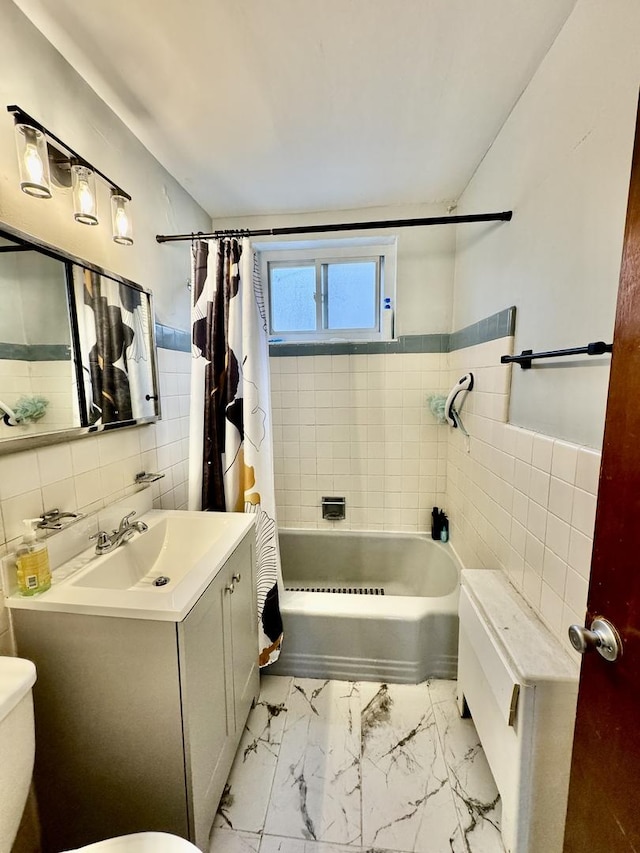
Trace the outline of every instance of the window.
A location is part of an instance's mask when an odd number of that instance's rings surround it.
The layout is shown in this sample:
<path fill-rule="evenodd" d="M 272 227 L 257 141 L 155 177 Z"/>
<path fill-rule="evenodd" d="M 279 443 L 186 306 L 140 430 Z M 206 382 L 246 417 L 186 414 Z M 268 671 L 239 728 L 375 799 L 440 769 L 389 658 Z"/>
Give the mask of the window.
<path fill-rule="evenodd" d="M 384 340 L 381 311 L 386 296 L 394 301 L 395 267 L 395 238 L 383 242 L 361 239 L 337 241 L 317 241 L 301 244 L 280 244 L 277 249 L 271 244 L 261 246 L 263 281 L 267 281 L 270 338 L 284 341 Z"/>

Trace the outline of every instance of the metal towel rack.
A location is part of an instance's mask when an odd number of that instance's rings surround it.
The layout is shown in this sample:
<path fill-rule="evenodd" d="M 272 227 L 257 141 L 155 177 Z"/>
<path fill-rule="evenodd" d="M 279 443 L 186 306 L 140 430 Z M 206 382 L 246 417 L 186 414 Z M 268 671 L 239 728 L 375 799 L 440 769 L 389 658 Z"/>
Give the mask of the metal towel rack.
<path fill-rule="evenodd" d="M 500 360 L 502 364 L 513 363 L 519 363 L 522 369 L 530 369 L 532 366 L 532 361 L 536 359 L 564 357 L 565 356 L 585 354 L 590 356 L 611 353 L 613 349 L 613 344 L 607 344 L 602 341 L 589 343 L 586 347 L 578 347 L 549 351 L 535 353 L 531 350 L 524 350 L 518 355 L 503 355 Z"/>

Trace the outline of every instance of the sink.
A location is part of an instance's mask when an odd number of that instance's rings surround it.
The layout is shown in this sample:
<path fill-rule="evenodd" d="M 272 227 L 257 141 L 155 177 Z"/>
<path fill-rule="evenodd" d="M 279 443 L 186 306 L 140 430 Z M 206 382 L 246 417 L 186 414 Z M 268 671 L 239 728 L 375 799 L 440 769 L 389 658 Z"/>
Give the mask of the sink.
<path fill-rule="evenodd" d="M 5 598 L 9 608 L 83 613 L 88 615 L 127 616 L 133 618 L 178 621 L 183 619 L 241 541 L 254 526 L 253 514 L 164 510 L 150 510 L 139 517 L 149 528 L 141 533 L 136 531 L 130 539 L 105 555 L 96 555 L 93 545 L 61 565 L 52 573 L 52 585 L 49 590 L 36 596 L 26 597 L 15 594 Z M 153 583 L 162 577 L 160 585 Z"/>
<path fill-rule="evenodd" d="M 142 587 L 153 587 L 153 581 L 161 576 L 169 578 L 168 587 L 182 581 L 190 570 L 227 532 L 233 517 L 226 513 L 182 513 L 156 519 L 144 516 L 150 528 L 142 533 L 134 533 L 132 538 L 92 563 L 86 570 L 70 581 L 74 586 L 104 589 L 118 589 L 123 590 Z"/>

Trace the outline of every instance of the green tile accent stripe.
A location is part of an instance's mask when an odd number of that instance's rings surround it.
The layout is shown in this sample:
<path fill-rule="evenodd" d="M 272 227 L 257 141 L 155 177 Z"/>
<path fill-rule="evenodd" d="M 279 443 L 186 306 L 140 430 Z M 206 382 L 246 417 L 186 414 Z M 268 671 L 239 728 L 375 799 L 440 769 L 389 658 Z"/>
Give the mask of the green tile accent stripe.
<path fill-rule="evenodd" d="M 395 341 L 355 342 L 275 343 L 269 345 L 269 357 L 315 356 L 320 355 L 416 353 L 441 353 L 453 351 L 508 336 L 512 336 L 515 331 L 516 308 L 513 306 L 450 334 L 431 334 L 401 336 Z"/>
<path fill-rule="evenodd" d="M 270 344 L 268 353 L 272 357 L 357 354 L 424 353 L 439 353 L 452 351 L 514 334 L 516 307 L 511 307 L 451 334 L 406 335 L 392 341 L 356 342 L 292 343 Z M 12 344 L 0 342 L 0 359 L 7 360 L 40 361 L 55 361 L 70 360 L 70 348 L 65 345 L 46 344 L 40 345 Z M 156 347 L 175 351 L 190 352 L 191 348 L 190 332 L 155 323 Z"/>
<path fill-rule="evenodd" d="M 20 344 L 0 342 L 0 360 L 45 361 L 66 361 L 72 359 L 69 345 L 46 344 L 38 345 Z M 176 351 L 191 352 L 191 338 L 189 332 L 166 326 L 156 323 L 155 327 L 157 347 Z"/>
<path fill-rule="evenodd" d="M 309 356 L 322 355 L 383 354 L 417 352 L 427 352 L 432 353 L 447 352 L 449 334 L 403 335 L 392 341 L 354 342 L 292 343 L 283 343 L 269 344 L 269 355 L 273 357 Z"/>
<path fill-rule="evenodd" d="M 30 344 L 20 344 L 0 342 L 0 360 L 17 360 L 33 362 L 68 361 L 71 359 L 71 351 L 69 345 L 59 344 L 42 344 L 38 345 Z"/>
<path fill-rule="evenodd" d="M 505 337 L 515 335 L 516 307 L 512 306 L 453 333 L 449 337 L 449 352 Z"/>
<path fill-rule="evenodd" d="M 191 337 L 190 332 L 170 327 L 156 322 L 155 327 L 156 343 L 157 347 L 174 351 L 187 352 L 191 352 Z"/>

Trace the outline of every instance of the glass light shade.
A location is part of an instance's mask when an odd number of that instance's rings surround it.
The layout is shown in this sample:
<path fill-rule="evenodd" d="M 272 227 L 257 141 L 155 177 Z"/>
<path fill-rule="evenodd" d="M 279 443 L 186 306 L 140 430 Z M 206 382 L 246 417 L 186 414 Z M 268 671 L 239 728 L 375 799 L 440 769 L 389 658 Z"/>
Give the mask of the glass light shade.
<path fill-rule="evenodd" d="M 22 123 L 16 123 L 15 128 L 21 188 L 25 193 L 38 198 L 51 198 L 52 194 L 51 190 L 48 152 L 45 134 L 40 130 L 30 125 Z"/>
<path fill-rule="evenodd" d="M 95 174 L 90 168 L 81 164 L 73 164 L 71 168 L 72 178 L 72 188 L 74 215 L 76 221 L 83 224 L 94 225 L 98 224 L 95 182 Z"/>
<path fill-rule="evenodd" d="M 112 225 L 113 241 L 122 245 L 133 245 L 132 224 L 128 198 L 112 189 L 111 198 L 111 205 Z"/>

